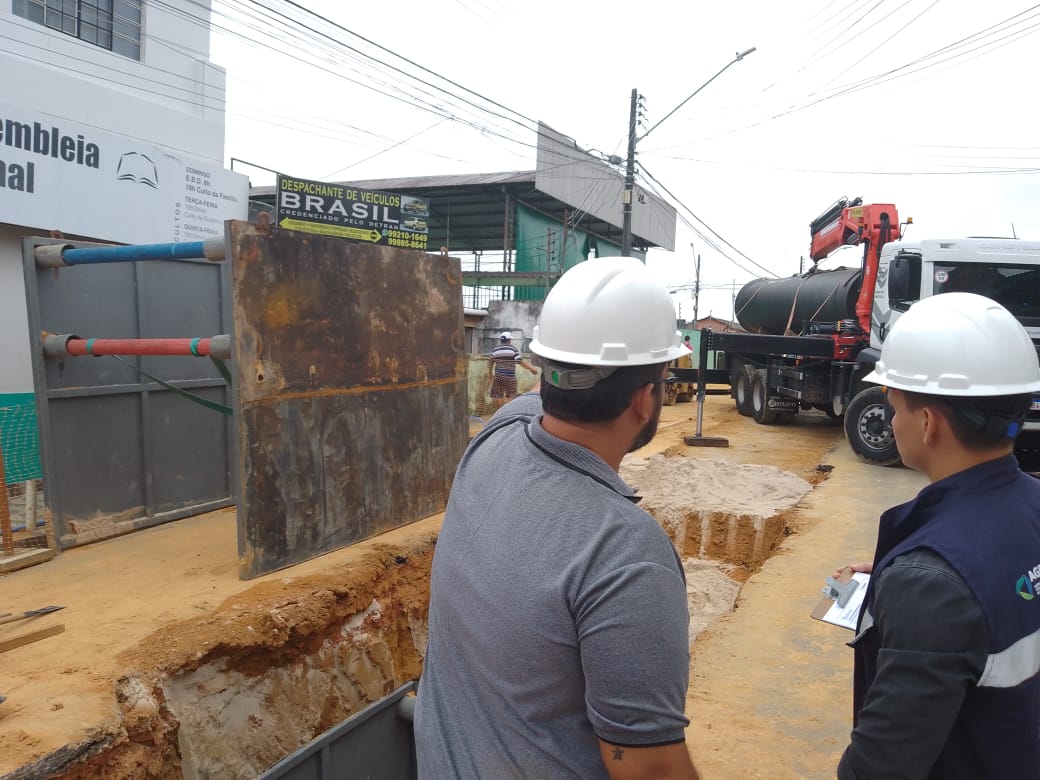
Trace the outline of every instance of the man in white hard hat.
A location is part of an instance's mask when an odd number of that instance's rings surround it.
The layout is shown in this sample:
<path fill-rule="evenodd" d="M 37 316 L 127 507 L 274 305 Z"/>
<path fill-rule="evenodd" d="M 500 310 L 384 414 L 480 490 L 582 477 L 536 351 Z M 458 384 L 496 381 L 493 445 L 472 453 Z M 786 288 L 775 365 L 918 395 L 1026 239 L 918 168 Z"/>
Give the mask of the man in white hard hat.
<path fill-rule="evenodd" d="M 514 778 L 697 779 L 683 738 L 689 665 L 687 596 L 682 565 L 670 540 L 617 473 L 623 456 L 651 440 L 657 427 L 667 363 L 684 352 L 670 296 L 637 259 L 613 258 L 583 262 L 564 273 L 545 301 L 530 349 L 543 361 L 540 396 L 525 394 L 503 407 L 471 443 L 457 470 L 433 562 L 428 645 L 417 700 L 415 730 L 420 779 L 508 780 Z"/>
<path fill-rule="evenodd" d="M 499 334 L 498 343 L 489 355 L 489 371 L 491 378 L 490 396 L 495 409 L 499 408 L 507 401 L 517 395 L 517 388 L 516 366 L 521 366 L 531 372 L 536 374 L 536 369 L 524 360 L 521 352 L 512 342 L 512 332 L 504 331 Z"/>
<path fill-rule="evenodd" d="M 875 371 L 865 378 L 886 387 L 896 445 L 905 465 L 925 473 L 930 482 L 915 499 L 882 514 L 873 564 L 854 567 L 872 573 L 855 637 L 854 730 L 836 775 L 842 780 L 877 778 L 926 778 L 933 780 L 1000 780 L 1040 776 L 1040 554 L 1040 481 L 1022 472 L 1013 454 L 1013 442 L 1040 387 L 1040 370 L 1034 346 L 1021 324 L 1002 306 L 982 296 L 954 292 L 918 301 L 895 323 L 885 341 Z"/>

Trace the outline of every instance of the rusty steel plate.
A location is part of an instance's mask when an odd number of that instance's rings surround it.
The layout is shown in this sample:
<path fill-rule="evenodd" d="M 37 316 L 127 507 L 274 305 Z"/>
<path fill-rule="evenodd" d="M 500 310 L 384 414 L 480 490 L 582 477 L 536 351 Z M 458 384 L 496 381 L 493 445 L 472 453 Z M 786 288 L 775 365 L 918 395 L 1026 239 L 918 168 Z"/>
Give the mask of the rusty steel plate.
<path fill-rule="evenodd" d="M 233 284 L 235 394 L 239 452 L 238 521 L 240 576 L 247 579 L 306 560 L 440 511 L 446 503 L 452 475 L 467 441 L 466 384 L 460 267 L 456 258 L 354 243 L 338 239 L 232 222 L 229 231 Z"/>

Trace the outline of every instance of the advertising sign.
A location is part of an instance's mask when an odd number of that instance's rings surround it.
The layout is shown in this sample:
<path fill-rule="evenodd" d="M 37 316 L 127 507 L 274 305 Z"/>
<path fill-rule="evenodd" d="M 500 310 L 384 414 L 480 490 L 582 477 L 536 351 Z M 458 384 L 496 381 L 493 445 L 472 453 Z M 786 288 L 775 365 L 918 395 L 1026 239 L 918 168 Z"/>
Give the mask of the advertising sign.
<path fill-rule="evenodd" d="M 277 225 L 283 228 L 349 239 L 356 241 L 425 251 L 427 247 L 429 204 L 427 199 L 290 177 L 279 174 L 277 181 Z"/>
<path fill-rule="evenodd" d="M 223 235 L 224 220 L 248 218 L 248 177 L 224 170 L 217 162 L 202 162 L 161 147 L 39 112 L 0 103 L 0 219 L 7 223 L 122 243 L 159 243 L 196 241 Z"/>

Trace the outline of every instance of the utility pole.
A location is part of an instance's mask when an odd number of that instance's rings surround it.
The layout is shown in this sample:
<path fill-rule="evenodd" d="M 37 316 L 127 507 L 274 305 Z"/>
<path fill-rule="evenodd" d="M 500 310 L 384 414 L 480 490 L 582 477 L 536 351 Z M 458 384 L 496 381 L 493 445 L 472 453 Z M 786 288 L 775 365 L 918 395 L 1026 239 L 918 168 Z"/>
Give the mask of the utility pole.
<path fill-rule="evenodd" d="M 559 255 L 559 273 L 562 274 L 566 270 L 567 254 L 568 230 L 571 219 L 571 213 L 569 209 L 564 209 L 561 248 Z"/>
<path fill-rule="evenodd" d="M 630 257 L 632 248 L 632 214 L 634 187 L 635 159 L 638 103 L 639 97 L 637 89 L 633 88 L 631 94 L 631 98 L 626 172 L 623 197 L 623 221 L 621 255 L 625 257 Z"/>
<path fill-rule="evenodd" d="M 697 328 L 697 323 L 699 319 L 698 310 L 699 312 L 699 283 L 701 259 L 700 255 L 698 253 L 696 260 L 696 273 L 695 288 L 694 311 L 695 328 Z"/>
<path fill-rule="evenodd" d="M 552 286 L 552 263 L 554 251 L 554 238 L 555 232 L 551 227 L 547 227 L 546 256 L 546 271 L 545 294 L 547 295 Z"/>
<path fill-rule="evenodd" d="M 755 51 L 756 46 L 736 54 L 734 58 L 690 95 L 645 132 L 642 136 L 637 136 L 637 123 L 640 97 L 637 89 L 632 89 L 631 100 L 628 145 L 622 207 L 623 224 L 622 229 L 621 255 L 627 257 L 631 256 L 633 240 L 632 235 L 632 206 L 634 187 L 636 145 L 701 91 L 731 66 Z"/>
<path fill-rule="evenodd" d="M 695 253 L 694 246 L 691 242 L 691 251 L 693 251 L 695 256 L 695 274 L 694 297 L 694 328 L 698 330 L 698 324 L 699 318 L 698 314 L 699 310 L 699 288 L 700 266 L 700 256 Z"/>

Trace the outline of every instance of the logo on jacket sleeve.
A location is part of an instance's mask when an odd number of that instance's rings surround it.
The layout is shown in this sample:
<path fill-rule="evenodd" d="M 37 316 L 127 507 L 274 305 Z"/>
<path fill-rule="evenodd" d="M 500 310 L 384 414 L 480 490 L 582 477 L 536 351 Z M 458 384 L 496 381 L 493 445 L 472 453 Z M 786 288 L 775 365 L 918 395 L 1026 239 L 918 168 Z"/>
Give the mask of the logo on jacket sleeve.
<path fill-rule="evenodd" d="M 1035 599 L 1035 594 L 1034 589 L 1029 577 L 1024 575 L 1019 578 L 1016 589 L 1019 596 L 1028 601 Z"/>
<path fill-rule="evenodd" d="M 1023 599 L 1027 601 L 1033 600 L 1036 596 L 1036 585 L 1040 577 L 1040 563 L 1019 578 L 1016 584 L 1016 593 Z"/>

